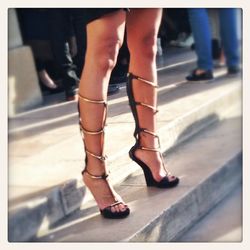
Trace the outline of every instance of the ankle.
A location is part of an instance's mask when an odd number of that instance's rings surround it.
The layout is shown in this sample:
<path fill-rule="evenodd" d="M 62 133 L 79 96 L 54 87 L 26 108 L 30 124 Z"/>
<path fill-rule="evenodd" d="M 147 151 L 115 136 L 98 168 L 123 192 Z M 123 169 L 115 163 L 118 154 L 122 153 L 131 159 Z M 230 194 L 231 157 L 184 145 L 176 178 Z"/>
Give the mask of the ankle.
<path fill-rule="evenodd" d="M 195 73 L 196 75 L 200 75 L 206 72 L 207 70 L 202 69 L 198 68 L 199 69 L 196 69 Z"/>
<path fill-rule="evenodd" d="M 140 142 L 140 146 L 148 148 L 159 148 L 159 140 L 158 142 L 157 137 L 153 137 L 152 135 L 146 134 L 142 136 L 141 137 Z"/>
<path fill-rule="evenodd" d="M 134 154 L 139 159 L 144 163 L 145 163 L 150 170 L 153 176 L 156 181 L 160 181 L 166 174 L 165 170 L 162 167 L 162 160 L 158 152 L 149 151 L 138 149 L 137 149 Z"/>
<path fill-rule="evenodd" d="M 161 159 L 159 155 L 159 152 L 157 151 L 152 151 L 144 150 L 139 148 L 134 151 L 135 156 L 142 160 L 143 161 L 147 161 L 149 164 L 149 162 L 153 163 L 149 165 L 153 165 L 157 166 L 161 165 Z"/>
<path fill-rule="evenodd" d="M 83 171 L 84 172 L 85 170 L 91 174 L 97 176 L 99 176 L 104 175 L 102 174 L 106 172 L 106 167 L 105 162 L 103 162 L 99 161 L 94 163 L 92 162 L 88 162 L 85 167 Z"/>

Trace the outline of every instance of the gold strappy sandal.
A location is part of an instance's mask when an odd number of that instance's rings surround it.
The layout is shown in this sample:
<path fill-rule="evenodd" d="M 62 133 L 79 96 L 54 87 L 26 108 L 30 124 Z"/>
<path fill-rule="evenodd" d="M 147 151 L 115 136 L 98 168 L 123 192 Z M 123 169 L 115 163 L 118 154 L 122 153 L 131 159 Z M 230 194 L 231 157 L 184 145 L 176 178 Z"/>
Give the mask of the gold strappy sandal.
<path fill-rule="evenodd" d="M 103 217 L 107 218 L 116 219 L 123 218 L 128 216 L 130 212 L 130 210 L 126 204 L 124 204 L 124 202 L 117 199 L 113 191 L 113 189 L 109 184 L 107 178 L 108 178 L 108 174 L 104 171 L 105 172 L 101 175 L 94 175 L 89 172 L 87 168 L 88 158 L 89 157 L 93 157 L 104 163 L 106 161 L 107 157 L 108 156 L 102 155 L 104 154 L 98 155 L 93 152 L 90 152 L 87 148 L 84 138 L 84 134 L 87 134 L 93 136 L 103 136 L 104 138 L 104 128 L 106 120 L 107 112 L 107 102 L 103 100 L 91 100 L 82 96 L 79 94 L 78 106 L 79 116 L 79 120 L 80 130 L 84 144 L 85 152 L 86 152 L 85 163 L 85 168 L 82 172 L 82 175 L 86 174 L 87 175 L 92 179 L 95 181 L 103 181 L 107 182 L 109 188 L 112 195 L 113 195 L 115 202 L 103 209 L 100 209 L 100 213 L 101 213 Z M 104 123 L 99 131 L 90 131 L 85 129 L 82 123 L 80 112 L 80 101 L 84 101 L 85 102 L 99 105 L 103 105 L 104 109 Z M 118 211 L 112 212 L 112 208 L 118 205 L 123 203 L 126 209 L 123 211 Z"/>
<path fill-rule="evenodd" d="M 142 83 L 153 87 L 157 89 L 158 85 L 151 82 L 133 74 L 129 72 L 129 76 L 127 84 L 127 93 L 129 100 L 130 107 L 135 121 L 135 128 L 134 135 L 136 142 L 134 146 L 130 149 L 129 154 L 130 158 L 138 164 L 143 170 L 147 186 L 152 186 L 160 188 L 168 188 L 175 187 L 179 182 L 179 178 L 171 175 L 171 174 L 166 168 L 163 158 L 162 154 L 160 151 L 160 143 L 159 136 L 153 132 L 148 130 L 147 128 L 141 128 L 139 124 L 138 112 L 136 107 L 139 105 L 152 111 L 154 116 L 158 112 L 157 108 L 149 104 L 135 101 L 133 90 L 133 79 L 137 79 Z M 166 173 L 166 176 L 162 178 L 159 182 L 155 180 L 149 167 L 145 163 L 135 156 L 135 152 L 137 149 L 158 152 L 162 160 L 163 166 Z M 145 133 L 154 137 L 157 138 L 159 147 L 155 148 L 150 148 L 141 146 L 141 133 Z"/>

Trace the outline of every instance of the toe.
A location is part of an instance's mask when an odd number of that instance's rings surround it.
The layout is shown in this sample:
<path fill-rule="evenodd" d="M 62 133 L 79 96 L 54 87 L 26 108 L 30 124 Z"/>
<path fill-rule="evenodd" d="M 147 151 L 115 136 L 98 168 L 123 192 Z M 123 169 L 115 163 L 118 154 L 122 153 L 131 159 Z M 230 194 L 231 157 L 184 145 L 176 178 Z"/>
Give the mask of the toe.
<path fill-rule="evenodd" d="M 111 212 L 114 213 L 116 212 L 116 206 L 111 206 Z"/>
<path fill-rule="evenodd" d="M 126 208 L 124 204 L 120 204 L 119 206 L 119 210 L 123 212 L 124 210 L 125 212 Z"/>
<path fill-rule="evenodd" d="M 169 181 L 171 182 L 176 180 L 176 176 L 171 175 L 169 176 L 168 177 Z"/>
<path fill-rule="evenodd" d="M 116 212 L 120 212 L 119 205 L 116 205 L 115 208 Z"/>

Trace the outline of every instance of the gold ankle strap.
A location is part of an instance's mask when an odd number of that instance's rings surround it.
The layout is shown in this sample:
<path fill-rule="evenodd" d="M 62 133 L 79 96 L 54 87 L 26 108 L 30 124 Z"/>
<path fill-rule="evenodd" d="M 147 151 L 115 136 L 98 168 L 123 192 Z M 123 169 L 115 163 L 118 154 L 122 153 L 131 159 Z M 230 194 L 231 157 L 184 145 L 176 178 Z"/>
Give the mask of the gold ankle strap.
<path fill-rule="evenodd" d="M 139 146 L 138 148 L 143 150 L 152 151 L 159 152 L 160 150 L 160 141 L 159 136 L 155 133 L 146 129 L 141 128 L 138 132 L 137 134 L 137 138 L 138 140 L 139 133 L 142 132 L 146 133 L 153 136 L 153 137 L 157 138 L 158 142 L 158 147 L 156 148 L 150 148 L 142 146 Z"/>
<path fill-rule="evenodd" d="M 150 151 L 157 152 L 161 153 L 160 154 L 160 158 L 161 156 L 163 166 L 165 171 L 168 176 L 171 176 L 171 174 L 167 169 L 165 164 L 164 161 L 162 154 L 160 150 L 161 149 L 160 145 L 160 141 L 159 136 L 155 133 L 146 129 L 141 128 L 137 134 L 137 137 L 139 133 L 142 132 L 149 134 L 153 136 L 158 139 L 158 146 L 159 144 L 158 148 L 151 148 L 140 146 L 139 145 L 138 149 Z"/>
<path fill-rule="evenodd" d="M 159 152 L 160 148 L 149 148 L 141 146 L 137 147 L 142 150 L 150 151 Z"/>
<path fill-rule="evenodd" d="M 104 173 L 101 175 L 95 175 L 91 174 L 86 168 L 82 171 L 82 175 L 85 173 L 90 177 L 93 179 L 101 179 L 106 180 L 107 179 L 109 175 L 105 173 Z"/>

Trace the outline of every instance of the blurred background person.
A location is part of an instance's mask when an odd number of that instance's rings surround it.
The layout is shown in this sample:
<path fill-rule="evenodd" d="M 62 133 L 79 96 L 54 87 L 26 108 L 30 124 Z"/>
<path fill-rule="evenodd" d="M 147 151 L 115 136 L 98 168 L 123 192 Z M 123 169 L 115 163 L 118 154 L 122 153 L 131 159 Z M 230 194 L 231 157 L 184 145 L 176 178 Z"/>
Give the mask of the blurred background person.
<path fill-rule="evenodd" d="M 211 36 L 211 28 L 209 23 L 209 19 L 207 9 L 203 8 L 190 8 L 188 10 L 190 22 L 195 42 L 195 49 L 197 57 L 197 68 L 192 71 L 191 74 L 186 77 L 187 81 L 192 81 L 213 80 L 213 64 Z M 221 8 L 223 9 L 218 9 L 219 13 L 220 34 L 222 42 L 222 45 L 226 60 L 227 70 L 228 74 L 231 75 L 237 74 L 239 71 L 239 47 L 237 35 L 236 18 L 236 9 L 232 8 Z"/>
<path fill-rule="evenodd" d="M 31 47 L 34 56 L 36 69 L 38 74 L 39 82 L 42 92 L 45 93 L 49 92 L 50 94 L 57 93 L 64 90 L 56 83 L 56 81 L 52 79 L 57 77 L 51 71 L 51 63 L 53 59 L 52 54 L 51 48 L 49 44 L 48 26 L 48 22 L 46 9 L 31 9 L 29 8 L 25 9 L 17 9 L 17 12 L 23 40 L 25 44 Z"/>
<path fill-rule="evenodd" d="M 79 79 L 76 73 L 76 65 L 74 65 L 72 58 L 76 56 L 77 52 L 77 48 L 75 38 L 72 22 L 70 14 L 70 9 L 64 8 L 50 8 L 47 10 L 48 14 L 48 25 L 49 35 L 51 47 L 56 66 L 62 78 L 62 83 L 65 88 L 66 101 L 77 100 L 78 95 L 78 91 Z"/>
<path fill-rule="evenodd" d="M 47 91 L 52 94 L 65 91 L 66 101 L 77 100 L 77 95 L 79 80 L 76 73 L 76 67 L 73 63 L 72 56 L 75 56 L 77 52 L 74 41 L 74 36 L 68 9 L 61 9 L 53 8 L 49 9 L 37 8 L 21 8 L 17 10 L 23 39 L 25 44 L 31 46 L 35 60 L 37 70 L 41 89 L 45 95 Z"/>
<path fill-rule="evenodd" d="M 191 46 L 194 42 L 194 41 L 189 21 L 187 8 L 168 8 L 164 10 L 163 14 L 164 13 L 166 21 L 165 20 L 166 26 L 166 36 L 168 37 L 169 43 L 170 46 L 177 47 L 186 48 Z"/>

